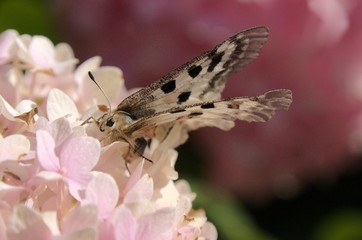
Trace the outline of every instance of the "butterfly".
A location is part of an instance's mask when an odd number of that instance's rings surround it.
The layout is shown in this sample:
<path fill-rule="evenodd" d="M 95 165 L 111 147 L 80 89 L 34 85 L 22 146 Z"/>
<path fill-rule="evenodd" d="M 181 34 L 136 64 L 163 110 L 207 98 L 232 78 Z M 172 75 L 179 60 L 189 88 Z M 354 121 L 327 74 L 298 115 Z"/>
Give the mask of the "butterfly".
<path fill-rule="evenodd" d="M 269 91 L 261 95 L 252 97 L 239 97 L 220 99 L 228 76 L 238 70 L 243 68 L 258 56 L 261 48 L 267 40 L 269 32 L 267 27 L 260 26 L 237 33 L 215 47 L 198 56 L 167 74 L 157 81 L 127 97 L 115 109 L 108 112 L 98 119 L 99 128 L 110 142 L 119 141 L 126 141 L 130 146 L 130 150 L 125 159 L 129 161 L 142 155 L 151 138 L 165 138 L 174 125 L 191 122 L 197 127 L 212 126 L 225 130 L 232 128 L 236 119 L 252 122 L 264 122 L 270 119 L 277 109 L 288 109 L 292 101 L 292 92 L 287 89 L 281 89 Z"/>

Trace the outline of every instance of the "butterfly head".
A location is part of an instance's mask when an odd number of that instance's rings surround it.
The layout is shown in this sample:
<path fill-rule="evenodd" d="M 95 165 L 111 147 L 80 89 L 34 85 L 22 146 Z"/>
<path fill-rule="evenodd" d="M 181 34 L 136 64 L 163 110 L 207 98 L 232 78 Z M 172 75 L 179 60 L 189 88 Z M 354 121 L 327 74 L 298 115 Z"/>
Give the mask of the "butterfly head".
<path fill-rule="evenodd" d="M 99 127 L 100 131 L 105 132 L 120 131 L 125 127 L 129 126 L 133 121 L 129 114 L 123 111 L 112 111 L 110 112 L 105 114 L 101 117 L 98 119 Z"/>
<path fill-rule="evenodd" d="M 112 128 L 115 124 L 116 123 L 114 119 L 113 115 L 111 115 L 107 113 L 108 114 L 105 114 L 101 117 L 98 119 L 99 127 L 100 131 L 104 132 L 105 131 L 108 129 L 112 129 Z"/>

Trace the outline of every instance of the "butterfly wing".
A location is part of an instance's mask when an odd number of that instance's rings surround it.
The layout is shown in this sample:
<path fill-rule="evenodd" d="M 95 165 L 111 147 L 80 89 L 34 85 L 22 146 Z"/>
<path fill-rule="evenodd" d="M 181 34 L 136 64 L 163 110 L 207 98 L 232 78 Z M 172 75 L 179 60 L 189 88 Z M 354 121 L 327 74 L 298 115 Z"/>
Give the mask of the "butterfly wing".
<path fill-rule="evenodd" d="M 197 103 L 192 105 L 181 106 L 170 109 L 142 119 L 130 125 L 124 132 L 133 138 L 142 137 L 148 132 L 150 132 L 160 126 L 166 125 L 169 123 L 183 122 L 184 121 L 193 122 L 197 127 L 212 126 L 225 130 L 232 128 L 236 119 L 252 122 L 264 122 L 270 119 L 278 109 L 288 109 L 292 101 L 292 94 L 290 90 L 284 89 L 277 90 L 273 90 L 256 97 L 241 97 Z"/>
<path fill-rule="evenodd" d="M 141 119 L 148 116 L 153 116 L 172 108 L 188 106 L 205 101 L 220 100 L 220 94 L 224 87 L 227 77 L 232 73 L 248 64 L 259 55 L 260 49 L 267 40 L 269 30 L 265 27 L 257 27 L 236 34 L 214 48 L 204 53 L 169 73 L 147 87 L 133 94 L 122 101 L 117 108 L 117 111 L 127 112 L 135 120 Z"/>

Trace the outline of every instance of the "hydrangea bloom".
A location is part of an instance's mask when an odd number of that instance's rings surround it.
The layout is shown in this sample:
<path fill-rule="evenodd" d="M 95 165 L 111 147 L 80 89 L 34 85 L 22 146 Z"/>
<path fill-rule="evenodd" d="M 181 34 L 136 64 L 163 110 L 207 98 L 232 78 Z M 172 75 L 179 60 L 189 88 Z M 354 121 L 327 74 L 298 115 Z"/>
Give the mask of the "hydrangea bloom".
<path fill-rule="evenodd" d="M 0 78 L 1 84 L 0 95 L 0 175 L 0 239 L 52 239 L 56 237 L 60 239 L 216 239 L 217 235 L 215 227 L 207 221 L 205 214 L 202 210 L 192 210 L 192 202 L 196 196 L 189 190 L 187 182 L 181 180 L 177 181 L 178 176 L 174 168 L 177 152 L 172 148 L 185 140 L 185 135 L 179 136 L 176 129 L 163 144 L 154 143 L 150 151 L 154 164 L 142 161 L 135 161 L 126 168 L 122 154 L 129 147 L 124 142 L 116 142 L 106 146 L 102 146 L 93 125 L 85 126 L 81 124 L 88 117 L 97 111 L 96 105 L 104 103 L 105 99 L 86 77 L 86 71 L 92 71 L 111 100 L 117 102 L 128 94 L 123 87 L 122 71 L 113 67 L 100 67 L 100 57 L 94 57 L 77 66 L 77 62 L 69 45 L 63 43 L 55 46 L 50 40 L 42 36 L 19 35 L 15 30 L 9 30 L 0 34 Z"/>

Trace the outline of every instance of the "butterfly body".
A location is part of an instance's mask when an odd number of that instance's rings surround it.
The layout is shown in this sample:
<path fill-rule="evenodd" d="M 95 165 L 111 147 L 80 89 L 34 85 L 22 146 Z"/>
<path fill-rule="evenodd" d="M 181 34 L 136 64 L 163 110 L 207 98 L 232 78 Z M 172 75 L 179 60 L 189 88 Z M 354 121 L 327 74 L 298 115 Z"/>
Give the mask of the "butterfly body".
<path fill-rule="evenodd" d="M 126 98 L 112 111 L 106 114 L 98 120 L 100 130 L 106 132 L 106 137 L 110 142 L 121 140 L 128 142 L 133 153 L 125 158 L 129 160 L 137 155 L 141 157 L 149 139 L 161 137 L 156 132 L 163 132 L 162 137 L 166 136 L 175 123 L 193 123 L 195 127 L 189 127 L 191 129 L 207 126 L 212 126 L 227 130 L 233 127 L 236 119 L 252 122 L 263 122 L 269 120 L 277 109 L 288 109 L 292 99 L 292 94 L 290 90 L 284 89 L 273 90 L 255 97 L 240 97 L 221 99 L 221 94 L 228 76 L 232 73 L 248 64 L 259 55 L 260 49 L 267 40 L 269 30 L 265 27 L 257 27 L 236 34 L 215 47 L 172 71 L 160 79 Z"/>

